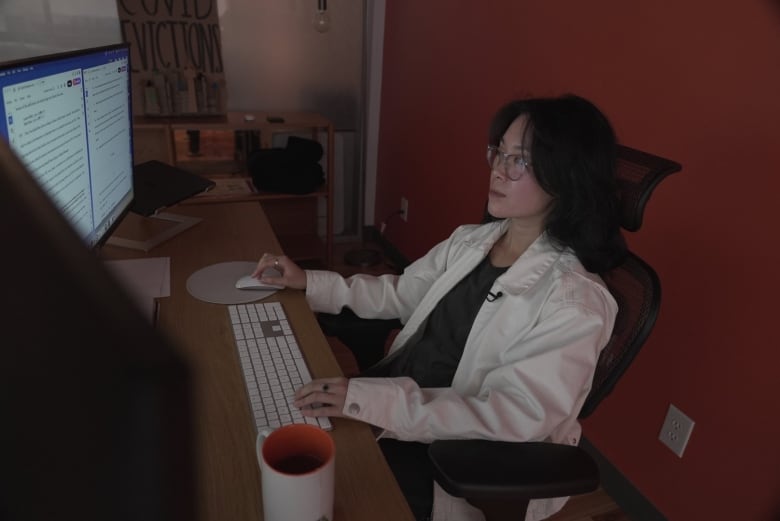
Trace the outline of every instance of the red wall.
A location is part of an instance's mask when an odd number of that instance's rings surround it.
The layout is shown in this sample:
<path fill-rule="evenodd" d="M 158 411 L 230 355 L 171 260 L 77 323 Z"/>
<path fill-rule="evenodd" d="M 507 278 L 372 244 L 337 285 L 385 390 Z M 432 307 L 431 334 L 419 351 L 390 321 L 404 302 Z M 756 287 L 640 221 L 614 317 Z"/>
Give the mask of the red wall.
<path fill-rule="evenodd" d="M 409 221 L 389 220 L 386 235 L 408 258 L 417 257 L 448 234 L 456 224 L 479 220 L 489 179 L 484 154 L 488 121 L 499 105 L 512 97 L 573 92 L 595 101 L 611 119 L 622 143 L 677 160 L 685 168 L 659 185 L 647 209 L 643 230 L 629 237 L 631 247 L 658 269 L 664 289 L 663 309 L 652 337 L 616 390 L 584 425 L 586 435 L 669 519 L 780 520 L 780 372 L 780 343 L 777 330 L 780 289 L 780 254 L 777 212 L 780 205 L 780 3 L 776 0 L 647 1 L 599 0 L 593 2 L 508 0 L 479 3 L 448 0 L 395 0 L 387 2 L 376 219 L 379 223 L 408 197 Z M 674 403 L 697 422 L 690 442 L 681 460 L 656 439 L 669 403 Z"/>

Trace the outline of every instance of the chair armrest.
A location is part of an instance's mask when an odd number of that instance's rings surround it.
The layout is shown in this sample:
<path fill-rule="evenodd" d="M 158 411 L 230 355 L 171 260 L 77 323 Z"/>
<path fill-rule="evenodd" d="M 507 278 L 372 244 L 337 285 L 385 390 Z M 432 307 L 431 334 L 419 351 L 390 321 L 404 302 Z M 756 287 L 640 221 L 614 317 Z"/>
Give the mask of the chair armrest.
<path fill-rule="evenodd" d="M 530 442 L 520 443 L 479 440 L 437 440 L 430 445 L 428 453 L 433 465 L 435 478 L 441 487 L 451 495 L 467 499 L 486 500 L 525 500 L 567 496 L 591 492 L 598 487 L 600 479 L 598 466 L 588 453 L 580 447 L 543 442 Z"/>

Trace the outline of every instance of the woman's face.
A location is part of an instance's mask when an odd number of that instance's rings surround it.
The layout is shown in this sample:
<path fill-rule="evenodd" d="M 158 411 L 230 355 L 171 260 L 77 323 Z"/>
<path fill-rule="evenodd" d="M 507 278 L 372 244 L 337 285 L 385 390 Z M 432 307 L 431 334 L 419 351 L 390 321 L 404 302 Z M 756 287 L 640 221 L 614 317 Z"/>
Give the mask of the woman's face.
<path fill-rule="evenodd" d="M 508 127 L 499 144 L 499 151 L 510 156 L 506 158 L 500 153 L 491 169 L 488 208 L 489 213 L 496 218 L 510 218 L 531 226 L 538 226 L 540 233 L 544 226 L 544 221 L 552 206 L 553 198 L 540 187 L 533 172 L 533 159 L 530 155 L 531 132 L 526 133 L 527 115 L 521 115 Z M 514 169 L 514 178 L 520 173 L 518 180 L 511 180 L 506 173 L 509 168 Z M 519 166 L 523 159 L 529 163 L 524 169 Z"/>

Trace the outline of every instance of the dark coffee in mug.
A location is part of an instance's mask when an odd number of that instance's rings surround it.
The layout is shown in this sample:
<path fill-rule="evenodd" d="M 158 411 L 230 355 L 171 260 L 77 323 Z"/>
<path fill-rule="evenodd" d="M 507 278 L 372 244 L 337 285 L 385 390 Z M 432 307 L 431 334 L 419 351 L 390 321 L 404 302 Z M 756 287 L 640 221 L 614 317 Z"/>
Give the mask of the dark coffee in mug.
<path fill-rule="evenodd" d="M 323 465 L 324 461 L 316 455 L 308 454 L 294 454 L 283 458 L 275 462 L 271 466 L 278 471 L 287 474 L 305 474 L 315 470 Z"/>

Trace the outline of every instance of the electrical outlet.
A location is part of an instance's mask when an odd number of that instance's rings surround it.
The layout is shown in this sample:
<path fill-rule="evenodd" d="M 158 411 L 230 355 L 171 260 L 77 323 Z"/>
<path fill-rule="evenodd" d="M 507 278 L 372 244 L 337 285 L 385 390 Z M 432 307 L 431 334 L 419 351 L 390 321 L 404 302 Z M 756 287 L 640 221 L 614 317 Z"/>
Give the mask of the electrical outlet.
<path fill-rule="evenodd" d="M 687 444 L 690 438 L 695 422 L 671 403 L 660 432 L 659 437 L 660 441 L 670 448 L 678 457 L 682 457 Z"/>
<path fill-rule="evenodd" d="M 403 221 L 407 222 L 408 220 L 408 201 L 405 197 L 401 197 L 400 211 L 401 210 L 400 216 Z"/>

